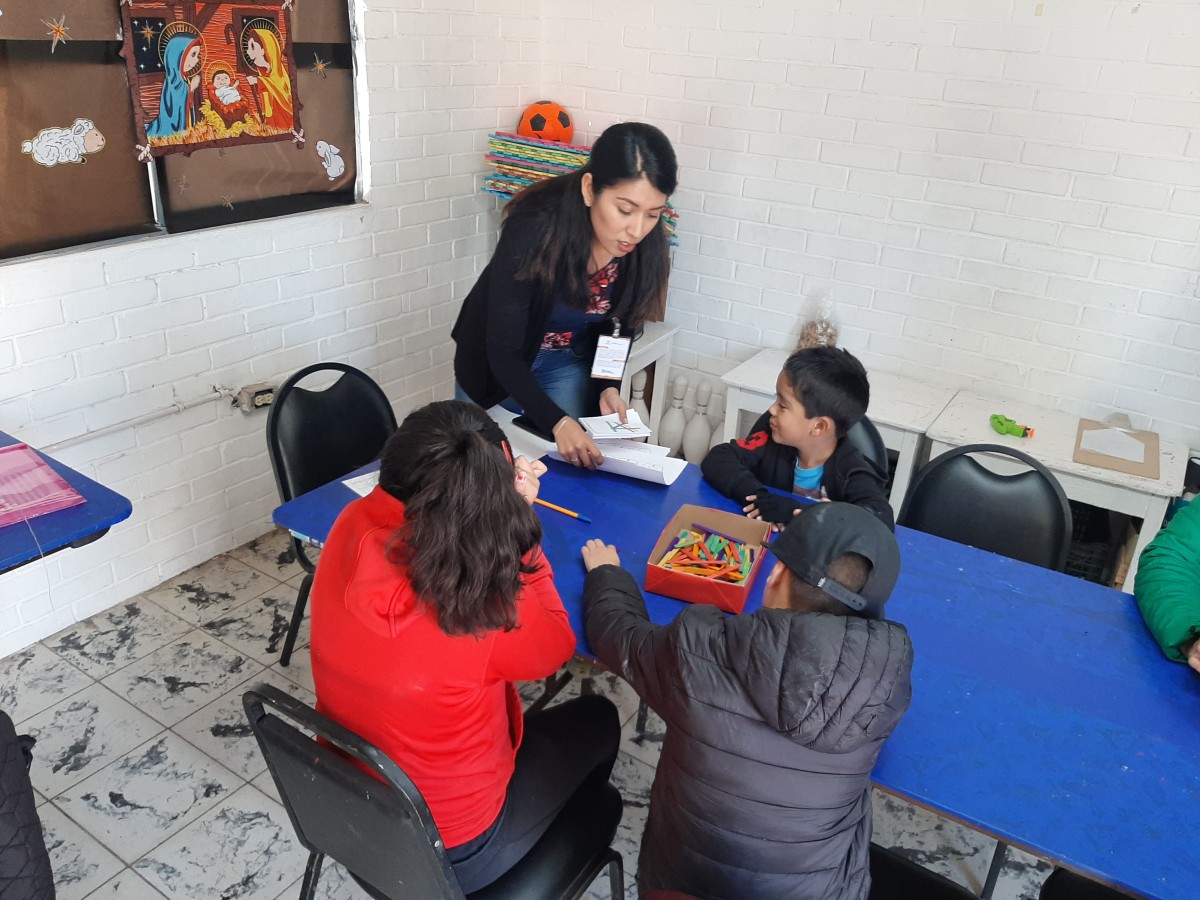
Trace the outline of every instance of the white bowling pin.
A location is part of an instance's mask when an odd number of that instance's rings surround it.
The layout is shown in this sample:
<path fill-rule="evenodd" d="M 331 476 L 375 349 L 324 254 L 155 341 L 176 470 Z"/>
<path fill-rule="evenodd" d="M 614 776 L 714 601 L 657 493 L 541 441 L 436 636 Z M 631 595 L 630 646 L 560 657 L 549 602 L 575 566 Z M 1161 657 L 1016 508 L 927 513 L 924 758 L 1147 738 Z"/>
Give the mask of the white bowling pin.
<path fill-rule="evenodd" d="M 650 424 L 650 414 L 644 399 L 644 391 L 647 378 L 646 370 L 642 369 L 633 375 L 630 382 L 631 394 L 630 408 L 638 413 L 644 423 Z"/>
<path fill-rule="evenodd" d="M 707 453 L 711 437 L 711 426 L 707 417 L 707 409 L 711 398 L 712 386 L 707 380 L 699 384 L 696 393 L 696 412 L 686 425 L 682 438 L 682 454 L 687 461 L 696 464 L 701 463 Z"/>
<path fill-rule="evenodd" d="M 688 385 L 688 379 L 681 374 L 673 381 L 672 398 L 670 406 L 664 413 L 660 422 L 657 441 L 659 445 L 667 447 L 671 456 L 678 457 L 681 449 L 683 432 L 686 426 L 685 415 L 682 408 Z"/>

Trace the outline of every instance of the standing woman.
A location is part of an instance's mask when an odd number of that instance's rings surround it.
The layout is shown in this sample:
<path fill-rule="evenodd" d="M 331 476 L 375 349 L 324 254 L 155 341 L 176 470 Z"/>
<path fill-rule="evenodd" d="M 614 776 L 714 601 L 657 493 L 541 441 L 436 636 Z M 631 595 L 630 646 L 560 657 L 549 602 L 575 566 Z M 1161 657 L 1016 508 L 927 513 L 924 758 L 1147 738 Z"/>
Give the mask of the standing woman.
<path fill-rule="evenodd" d="M 555 671 L 573 652 L 576 642 L 541 547 L 541 524 L 531 508 L 544 465 L 511 458 L 502 430 L 479 406 L 451 399 L 433 403 L 408 415 L 382 451 L 379 485 L 341 512 L 323 549 L 312 591 L 311 658 L 318 710 L 375 745 L 397 763 L 418 787 L 430 810 L 464 893 L 470 894 L 504 874 L 530 850 L 577 791 L 607 781 L 621 741 L 619 717 L 612 703 L 599 695 L 582 696 L 525 717 L 514 681 L 539 679 Z"/>
<path fill-rule="evenodd" d="M 594 468 L 604 457 L 576 419 L 599 412 L 624 414 L 628 404 L 619 395 L 619 382 L 590 377 L 600 335 L 633 336 L 645 321 L 660 318 L 665 308 L 669 267 L 668 245 L 660 217 L 677 183 L 677 164 L 671 143 L 659 129 L 645 123 L 622 123 L 607 128 L 595 142 L 588 163 L 578 171 L 531 185 L 509 202 L 496 252 L 465 300 L 454 330 L 457 395 L 487 408 L 499 402 L 512 411 L 523 411 L 543 432 L 552 434 L 561 455 L 574 464 Z"/>

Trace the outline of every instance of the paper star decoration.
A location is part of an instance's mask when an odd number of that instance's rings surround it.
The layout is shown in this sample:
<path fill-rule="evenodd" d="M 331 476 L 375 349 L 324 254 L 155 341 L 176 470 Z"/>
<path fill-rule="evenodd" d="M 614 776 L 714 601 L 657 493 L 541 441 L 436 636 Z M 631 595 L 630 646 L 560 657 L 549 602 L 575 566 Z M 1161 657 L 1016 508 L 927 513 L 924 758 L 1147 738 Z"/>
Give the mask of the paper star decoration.
<path fill-rule="evenodd" d="M 42 20 L 45 25 L 51 30 L 46 33 L 52 38 L 51 52 L 53 53 L 59 43 L 64 43 L 70 39 L 68 32 L 68 26 L 65 25 L 65 14 L 56 20 Z"/>
<path fill-rule="evenodd" d="M 233 210 L 234 208 L 233 198 L 232 195 L 224 194 L 226 195 L 221 195 L 222 205 L 228 209 Z"/>
<path fill-rule="evenodd" d="M 311 70 L 317 73 L 323 78 L 327 78 L 326 71 L 330 63 L 321 59 L 318 54 L 314 54 L 314 63 L 311 67 Z"/>
<path fill-rule="evenodd" d="M 185 174 L 177 178 L 175 182 L 181 195 L 187 191 L 191 186 L 189 177 Z"/>
<path fill-rule="evenodd" d="M 153 39 L 154 39 L 155 33 L 154 27 L 148 24 L 141 29 L 139 33 L 143 36 L 147 43 L 147 48 L 149 48 Z"/>

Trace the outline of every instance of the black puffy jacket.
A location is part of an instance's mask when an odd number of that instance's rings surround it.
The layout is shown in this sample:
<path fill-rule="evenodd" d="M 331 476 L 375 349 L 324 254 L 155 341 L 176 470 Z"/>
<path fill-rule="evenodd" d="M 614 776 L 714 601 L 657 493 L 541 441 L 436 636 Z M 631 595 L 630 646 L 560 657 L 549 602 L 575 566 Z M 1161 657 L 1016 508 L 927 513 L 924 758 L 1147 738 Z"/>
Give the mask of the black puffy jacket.
<path fill-rule="evenodd" d="M 638 878 L 641 891 L 676 890 L 705 899 L 859 900 L 867 897 L 870 884 L 868 854 L 871 832 L 870 774 L 881 747 L 910 704 L 912 649 L 905 627 L 888 621 L 770 609 L 732 618 L 708 605 L 689 606 L 668 627 L 651 624 L 633 577 L 616 566 L 600 566 L 585 581 L 586 636 L 600 661 L 623 676 L 668 724 L 641 849 Z"/>

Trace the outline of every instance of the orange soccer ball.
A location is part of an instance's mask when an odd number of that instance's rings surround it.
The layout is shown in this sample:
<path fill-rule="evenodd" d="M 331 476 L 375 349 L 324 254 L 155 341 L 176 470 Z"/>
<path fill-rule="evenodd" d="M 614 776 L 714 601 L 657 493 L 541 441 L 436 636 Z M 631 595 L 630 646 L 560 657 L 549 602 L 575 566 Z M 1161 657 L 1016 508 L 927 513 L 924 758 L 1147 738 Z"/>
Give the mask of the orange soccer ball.
<path fill-rule="evenodd" d="M 559 104 L 551 101 L 541 100 L 529 105 L 522 114 L 518 127 L 518 134 L 539 139 L 569 143 L 573 136 L 573 122 L 568 112 Z"/>

